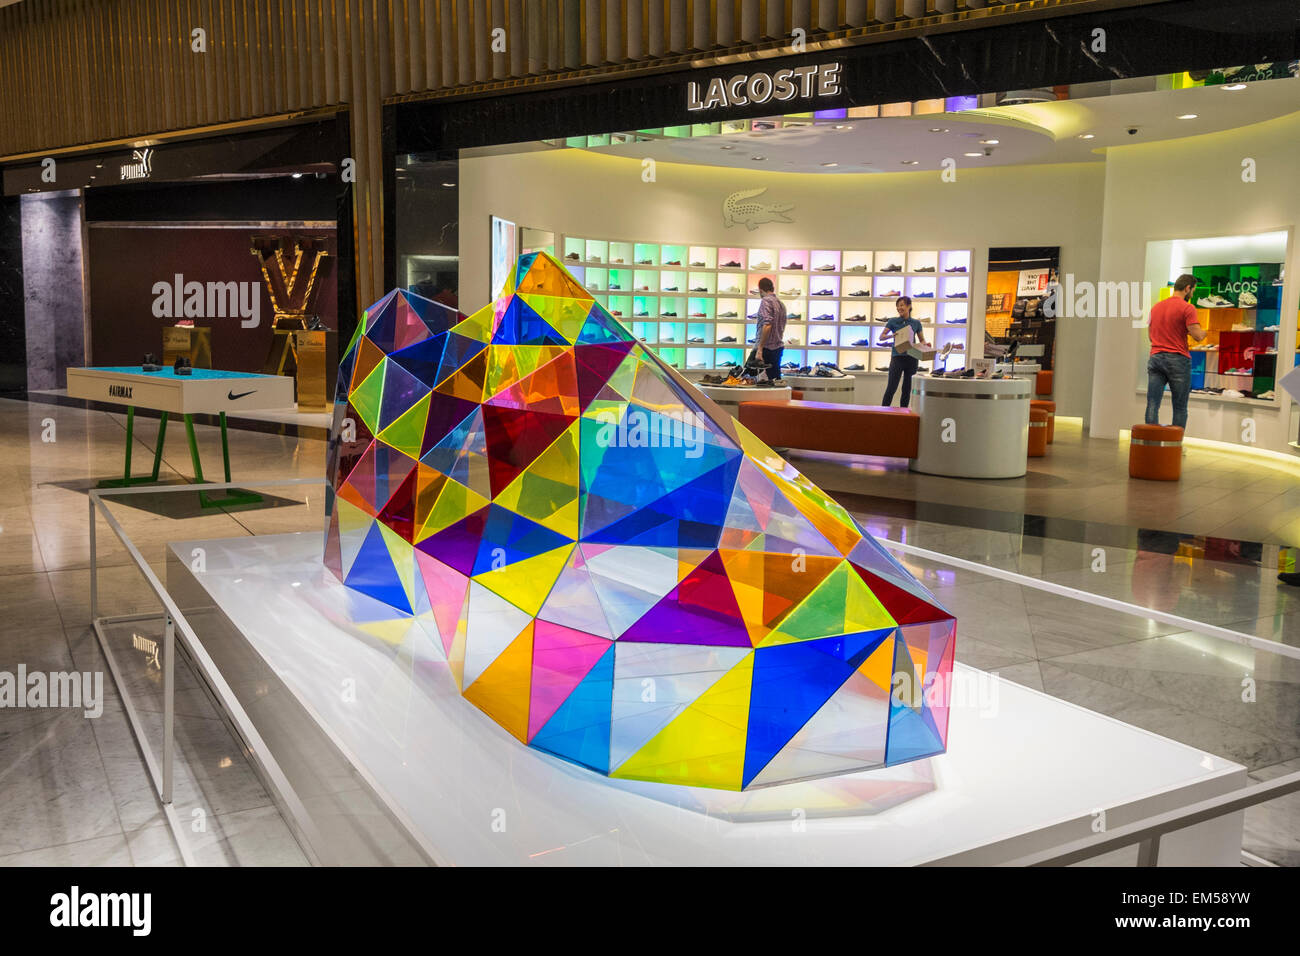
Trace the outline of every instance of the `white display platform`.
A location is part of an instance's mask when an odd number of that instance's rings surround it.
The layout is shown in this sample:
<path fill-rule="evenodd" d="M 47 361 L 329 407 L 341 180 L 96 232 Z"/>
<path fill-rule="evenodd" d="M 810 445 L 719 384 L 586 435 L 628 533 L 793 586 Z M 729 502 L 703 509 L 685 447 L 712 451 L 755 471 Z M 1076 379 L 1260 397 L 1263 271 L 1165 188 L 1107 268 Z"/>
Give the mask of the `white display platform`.
<path fill-rule="evenodd" d="M 913 396 L 910 407 L 921 419 L 917 456 L 910 464 L 911 470 L 942 476 L 976 478 L 1018 478 L 1027 472 L 1027 444 L 1032 380 L 1020 378 L 978 380 L 971 378 L 915 377 L 912 384 Z"/>
<path fill-rule="evenodd" d="M 731 387 L 699 384 L 695 386 L 706 396 L 734 417 L 738 415 L 740 403 L 744 401 L 789 401 L 792 397 L 792 390 L 789 386 L 779 387 Z"/>
<path fill-rule="evenodd" d="M 357 842 L 337 811 L 346 801 L 322 798 L 324 772 L 309 742 L 298 747 L 304 710 L 410 820 L 437 862 L 467 865 L 829 865 L 996 864 L 1088 835 L 1099 808 L 1109 829 L 1236 789 L 1247 783 L 1244 767 L 959 664 L 954 682 L 964 695 L 953 700 L 947 754 L 891 768 L 739 793 L 608 779 L 526 747 L 459 695 L 437 643 L 410 621 L 384 627 L 373 619 L 392 616 L 381 604 L 344 588 L 321 564 L 322 536 L 312 533 L 173 543 L 168 560 L 168 586 L 203 641 L 223 670 L 296 787 L 312 791 L 310 805 L 328 803 L 335 816 L 316 820 L 328 840 Z M 1161 844 L 1160 865 L 1234 865 L 1239 863 L 1243 814 L 1238 813 L 1170 835 Z M 1099 862 L 1132 863 L 1135 848 L 1099 858 Z M 191 572 L 193 548 L 204 548 L 206 571 Z"/>
<path fill-rule="evenodd" d="M 832 378 L 812 375 L 786 375 L 783 380 L 794 389 L 802 391 L 805 399 L 830 403 L 855 404 L 856 380 L 850 375 Z"/>

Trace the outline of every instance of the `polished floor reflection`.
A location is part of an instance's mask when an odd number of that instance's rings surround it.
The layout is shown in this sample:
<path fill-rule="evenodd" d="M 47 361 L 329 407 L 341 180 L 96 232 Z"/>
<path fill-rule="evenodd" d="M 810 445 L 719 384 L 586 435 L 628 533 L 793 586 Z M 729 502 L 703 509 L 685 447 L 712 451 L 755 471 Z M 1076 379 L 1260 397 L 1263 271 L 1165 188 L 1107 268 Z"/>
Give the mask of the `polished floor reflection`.
<path fill-rule="evenodd" d="M 1029 476 L 1009 482 L 962 481 L 914 475 L 890 461 L 804 456 L 796 463 L 861 517 L 874 534 L 1263 638 L 1300 649 L 1300 591 L 1275 582 L 1280 550 L 1300 538 L 1300 481 L 1286 467 L 1193 447 L 1178 485 L 1128 481 L 1118 445 L 1085 438 L 1061 425 L 1049 458 L 1033 462 Z M 907 562 L 959 618 L 958 660 L 1245 765 L 1260 780 L 1300 768 L 1300 661 L 1293 654 L 1207 637 L 1192 630 L 1096 607 L 1081 615 L 1050 594 L 970 571 L 908 558 Z M 125 417 L 67 407 L 0 400 L 0 670 L 98 670 L 104 667 L 89 621 L 86 488 L 121 471 Z M 77 711 L 0 709 L 0 864 L 175 864 L 177 855 L 110 682 L 104 716 L 88 721 Z M 303 857 L 269 798 L 204 695 L 186 684 L 178 695 L 184 788 L 208 809 L 199 862 L 218 864 L 302 863 Z M 279 488 L 281 507 L 198 515 L 119 506 L 113 511 L 160 576 L 166 542 L 320 528 L 322 502 L 315 488 L 292 495 Z M 231 460 L 237 481 L 321 476 L 325 467 L 324 442 L 294 435 L 233 430 Z M 1247 816 L 1246 850 L 1281 865 L 1300 865 L 1300 796 L 1252 810 Z M 101 614 L 154 611 L 154 602 L 124 550 L 100 525 Z M 192 470 L 182 442 L 165 456 L 164 475 L 179 482 Z M 151 454 L 156 422 L 136 421 L 137 471 Z M 130 678 L 140 701 L 157 701 L 157 688 L 147 674 Z M 219 460 L 214 429 L 199 428 L 200 448 L 214 465 Z M 160 706 L 144 704 L 146 724 L 155 727 Z M 141 637 L 157 636 L 142 623 Z"/>

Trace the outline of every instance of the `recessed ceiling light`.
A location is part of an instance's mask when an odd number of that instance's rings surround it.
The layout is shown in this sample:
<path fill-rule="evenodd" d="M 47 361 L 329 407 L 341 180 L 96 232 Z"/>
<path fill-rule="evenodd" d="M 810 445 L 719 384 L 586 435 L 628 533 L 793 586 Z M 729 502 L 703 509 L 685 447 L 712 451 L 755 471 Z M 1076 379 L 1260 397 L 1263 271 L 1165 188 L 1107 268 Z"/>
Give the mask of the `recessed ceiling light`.
<path fill-rule="evenodd" d="M 767 156 L 760 155 L 754 155 L 750 157 L 752 161 L 765 161 Z"/>
<path fill-rule="evenodd" d="M 722 145 L 719 149 L 726 150 L 731 150 L 735 148 L 733 145 Z"/>
<path fill-rule="evenodd" d="M 965 152 L 963 155 L 966 157 L 982 157 L 984 154 L 981 152 Z"/>
<path fill-rule="evenodd" d="M 1189 120 L 1197 118 L 1198 114 L 1192 113 L 1185 113 L 1187 114 L 1182 114 L 1177 117 L 1180 120 Z"/>
<path fill-rule="evenodd" d="M 903 160 L 901 164 L 908 165 L 917 165 L 919 161 L 913 160 Z"/>
<path fill-rule="evenodd" d="M 834 167 L 838 166 L 838 162 L 823 162 L 821 165 L 824 167 Z"/>
<path fill-rule="evenodd" d="M 833 129 L 840 130 L 851 130 L 853 127 L 850 125 L 840 124 L 836 124 Z"/>
<path fill-rule="evenodd" d="M 930 128 L 929 132 L 936 133 L 945 133 L 949 131 L 947 128 Z"/>
<path fill-rule="evenodd" d="M 998 145 L 1000 141 L 997 139 L 981 139 L 980 142 L 983 145 Z"/>
<path fill-rule="evenodd" d="M 455 188 L 456 183 L 452 182 L 444 182 L 440 184 L 445 188 Z"/>
<path fill-rule="evenodd" d="M 1089 140 L 1095 138 L 1095 134 L 1089 133 L 1082 133 L 1084 134 L 1079 134 L 1078 138 L 1085 140 Z"/>
<path fill-rule="evenodd" d="M 1246 89 L 1247 84 L 1243 83 L 1234 83 L 1221 86 L 1221 89 L 1225 91 L 1238 91 Z"/>
<path fill-rule="evenodd" d="M 302 178 L 302 172 L 296 172 L 291 174 L 292 178 L 298 179 Z"/>

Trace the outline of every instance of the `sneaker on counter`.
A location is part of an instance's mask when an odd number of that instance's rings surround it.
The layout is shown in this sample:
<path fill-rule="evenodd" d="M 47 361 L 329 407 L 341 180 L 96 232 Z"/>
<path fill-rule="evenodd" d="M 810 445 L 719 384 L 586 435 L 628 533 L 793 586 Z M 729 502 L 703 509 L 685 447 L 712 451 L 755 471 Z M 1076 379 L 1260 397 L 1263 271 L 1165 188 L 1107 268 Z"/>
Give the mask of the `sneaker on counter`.
<path fill-rule="evenodd" d="M 792 361 L 783 364 L 781 368 L 785 369 L 796 370 L 799 368 L 798 364 Z"/>

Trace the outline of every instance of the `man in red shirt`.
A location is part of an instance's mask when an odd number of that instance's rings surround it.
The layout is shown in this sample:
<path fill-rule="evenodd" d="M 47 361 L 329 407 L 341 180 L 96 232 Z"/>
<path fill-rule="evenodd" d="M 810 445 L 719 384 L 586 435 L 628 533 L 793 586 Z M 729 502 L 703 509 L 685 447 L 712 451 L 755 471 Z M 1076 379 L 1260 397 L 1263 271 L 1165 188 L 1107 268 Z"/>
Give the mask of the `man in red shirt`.
<path fill-rule="evenodd" d="M 1147 402 L 1145 416 L 1145 424 L 1159 424 L 1159 412 L 1165 386 L 1170 388 L 1173 407 L 1172 425 L 1182 428 L 1186 427 L 1188 399 L 1191 385 L 1190 356 L 1187 340 L 1189 335 L 1199 343 L 1208 336 L 1199 324 L 1196 309 L 1189 302 L 1196 288 L 1196 278 L 1190 274 L 1182 274 L 1175 280 L 1173 295 L 1152 307 L 1149 320 L 1149 336 L 1151 348 L 1148 364 Z"/>

